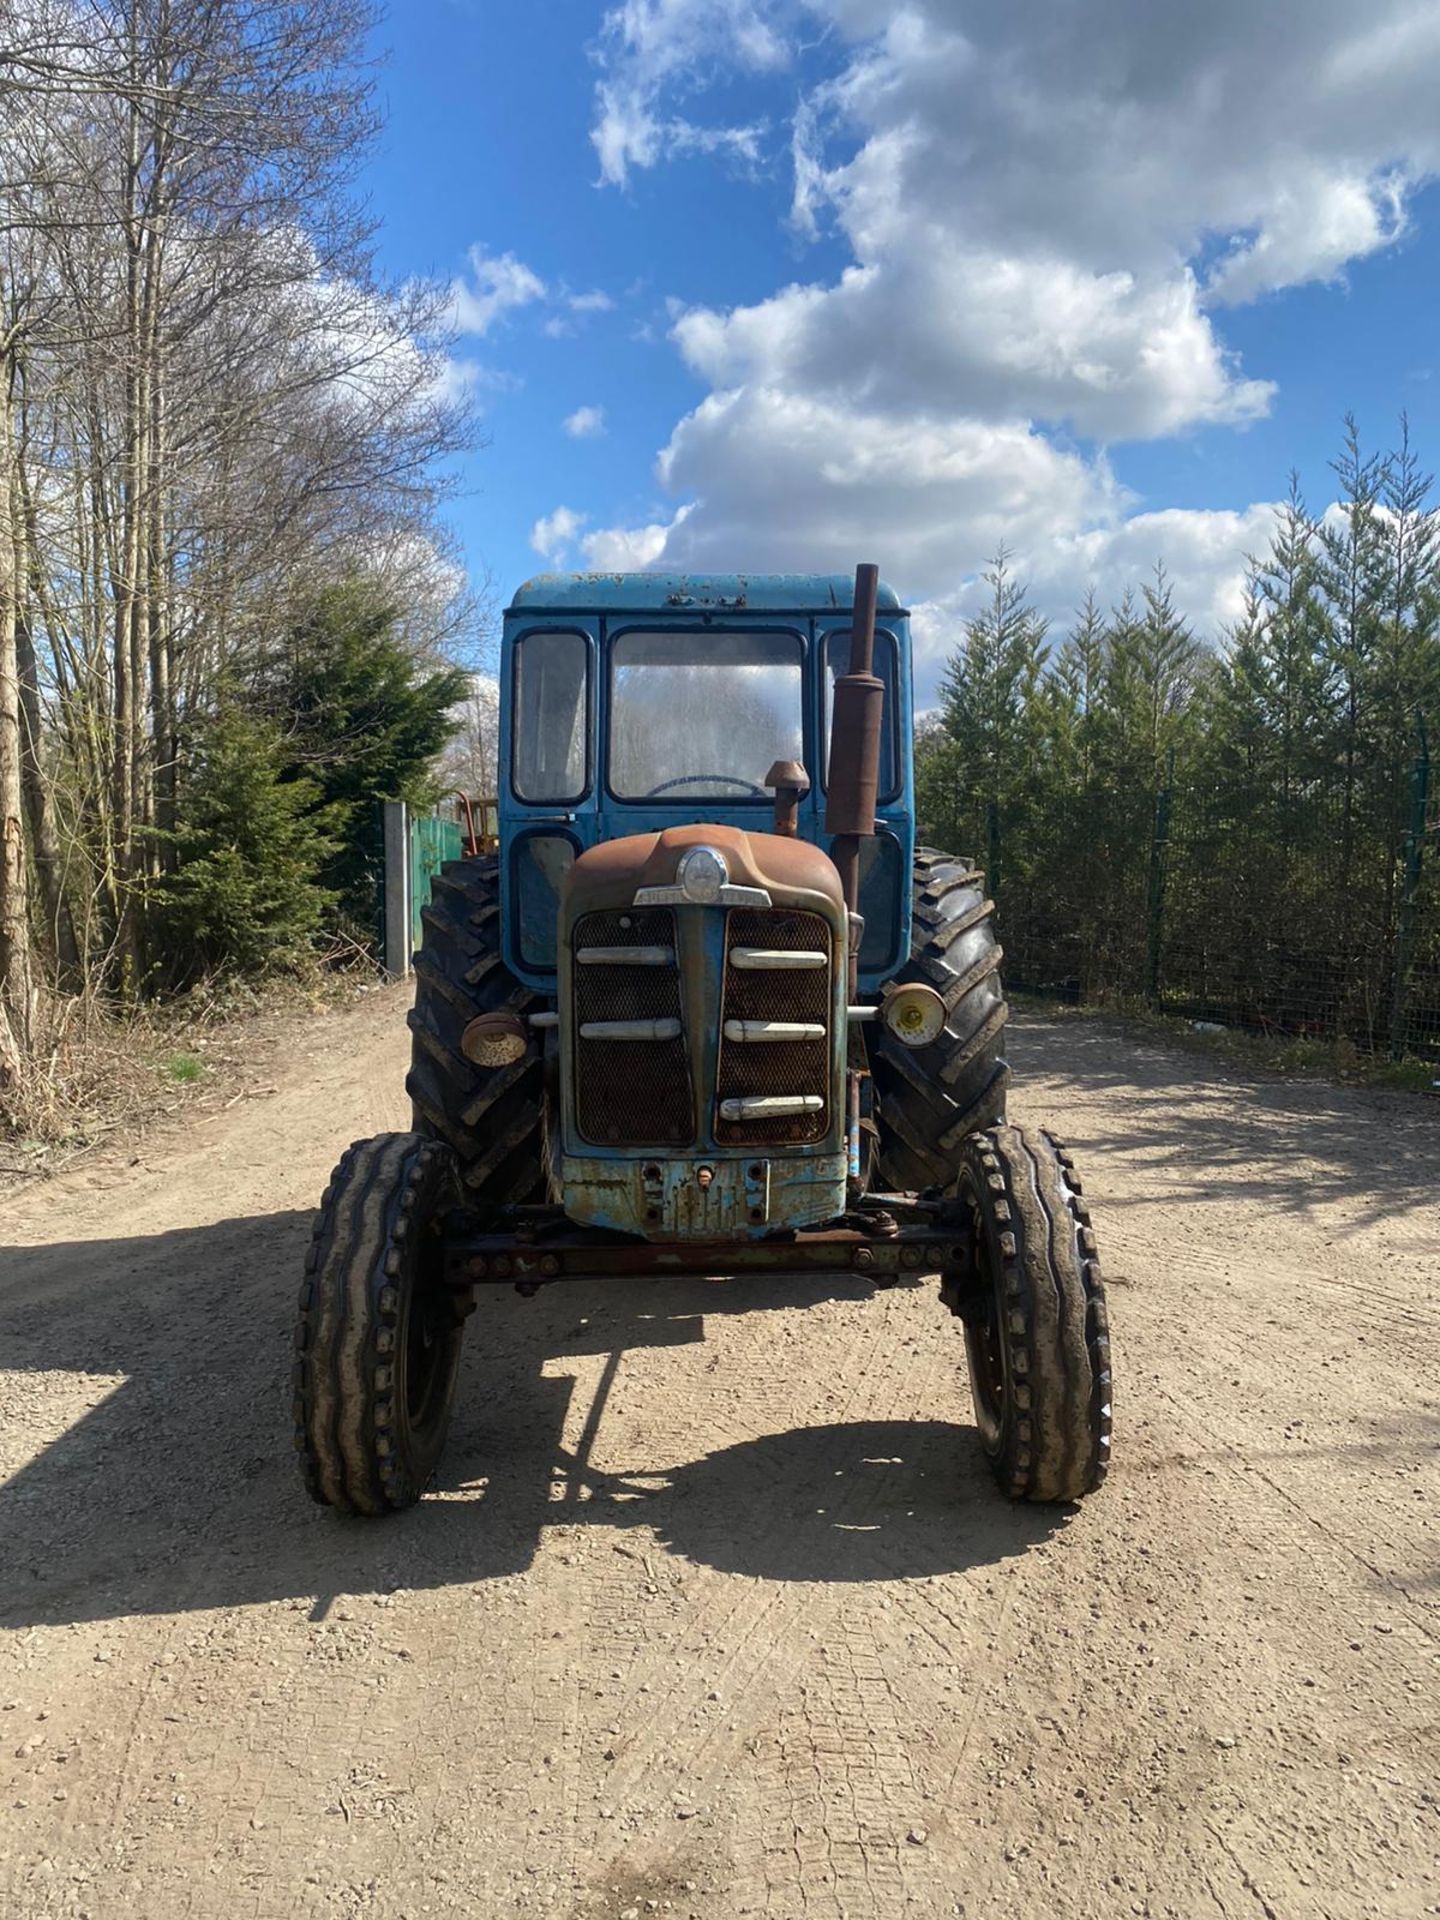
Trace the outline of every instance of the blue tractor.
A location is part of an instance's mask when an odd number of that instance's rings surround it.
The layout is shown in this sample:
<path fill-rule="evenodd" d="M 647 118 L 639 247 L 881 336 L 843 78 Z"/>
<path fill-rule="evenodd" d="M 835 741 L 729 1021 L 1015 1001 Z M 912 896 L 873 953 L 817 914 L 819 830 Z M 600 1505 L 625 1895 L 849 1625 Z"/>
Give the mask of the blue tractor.
<path fill-rule="evenodd" d="M 966 858 L 915 846 L 909 620 L 867 566 L 855 576 L 546 575 L 525 584 L 505 614 L 502 655 L 499 854 L 450 863 L 436 881 L 416 965 L 410 1131 L 356 1142 L 341 1159 L 322 1202 L 301 1288 L 295 1429 L 306 1485 L 322 1503 L 374 1515 L 416 1502 L 436 1469 L 455 1390 L 463 1325 L 478 1285 L 505 1284 L 525 1294 L 571 1277 L 854 1271 L 881 1288 L 929 1272 L 964 1329 L 978 1431 L 1002 1489 L 1013 1498 L 1069 1502 L 1096 1488 L 1109 1465 L 1111 1384 L 1106 1312 L 1091 1224 L 1071 1158 L 1048 1133 L 1007 1125 L 1001 954 L 981 877 Z"/>

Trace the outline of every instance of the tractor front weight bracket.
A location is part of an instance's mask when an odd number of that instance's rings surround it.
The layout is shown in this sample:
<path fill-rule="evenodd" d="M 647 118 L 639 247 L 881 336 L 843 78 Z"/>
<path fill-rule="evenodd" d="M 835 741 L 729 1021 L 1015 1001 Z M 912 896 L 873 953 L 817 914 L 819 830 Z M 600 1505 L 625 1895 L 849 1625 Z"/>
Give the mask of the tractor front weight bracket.
<path fill-rule="evenodd" d="M 458 1291 L 486 1284 L 510 1284 L 528 1295 L 550 1281 L 691 1275 L 728 1277 L 761 1273 L 800 1277 L 820 1273 L 856 1273 L 884 1288 L 908 1276 L 954 1271 L 968 1257 L 952 1204 L 876 1195 L 885 1205 L 848 1211 L 841 1223 L 821 1228 L 792 1231 L 758 1239 L 649 1242 L 607 1230 L 574 1226 L 558 1208 L 517 1208 L 517 1221 L 494 1223 L 482 1232 L 462 1208 L 442 1231 L 445 1285 Z"/>

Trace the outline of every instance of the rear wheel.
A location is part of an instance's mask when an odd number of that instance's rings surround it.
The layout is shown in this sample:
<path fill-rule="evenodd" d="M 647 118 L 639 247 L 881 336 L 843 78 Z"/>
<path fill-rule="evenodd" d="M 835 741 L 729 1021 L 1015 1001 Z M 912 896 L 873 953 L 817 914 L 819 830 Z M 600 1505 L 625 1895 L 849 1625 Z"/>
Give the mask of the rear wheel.
<path fill-rule="evenodd" d="M 296 1445 L 307 1487 L 317 1502 L 372 1516 L 411 1505 L 420 1498 L 441 1455 L 455 1392 L 463 1325 L 455 1294 L 443 1285 L 441 1223 L 461 1199 L 456 1167 L 448 1148 L 413 1134 L 384 1134 L 353 1144 L 338 1163 L 322 1201 L 302 1282 L 296 1338 L 295 1397 Z"/>
<path fill-rule="evenodd" d="M 1049 1133 L 1003 1126 L 969 1137 L 962 1146 L 953 1192 L 966 1256 L 959 1268 L 942 1277 L 942 1296 L 964 1322 L 976 1421 L 996 1479 L 1010 1497 L 1045 1502 L 1075 1501 L 1101 1484 L 1110 1460 L 1112 1385 L 1107 1311 L 1090 1220 L 1070 1156 Z"/>
<path fill-rule="evenodd" d="M 519 1062 L 489 1069 L 469 1061 L 460 1048 L 465 1027 L 479 1014 L 502 1011 L 524 1014 L 540 1002 L 505 966 L 501 943 L 499 859 L 488 856 L 447 863 L 433 882 L 431 902 L 422 910 L 423 943 L 415 958 L 415 1002 L 411 1011 L 412 1057 L 407 1082 L 416 1133 L 444 1142 L 454 1154 L 469 1197 L 483 1206 L 531 1203 L 545 1198 L 544 1066 L 540 1048 L 533 1041 Z"/>
<path fill-rule="evenodd" d="M 906 1048 L 881 1023 L 873 1030 L 872 1069 L 879 1098 L 880 1180 L 891 1191 L 911 1191 L 950 1184 L 957 1152 L 966 1135 L 1004 1120 L 1009 1070 L 1001 1052 L 1008 1013 L 999 972 L 1002 953 L 995 934 L 994 903 L 985 897 L 982 876 L 960 857 L 922 848 L 916 858 L 913 881 L 911 957 L 896 981 L 925 983 L 938 991 L 947 1005 L 944 1029 L 931 1046 Z"/>

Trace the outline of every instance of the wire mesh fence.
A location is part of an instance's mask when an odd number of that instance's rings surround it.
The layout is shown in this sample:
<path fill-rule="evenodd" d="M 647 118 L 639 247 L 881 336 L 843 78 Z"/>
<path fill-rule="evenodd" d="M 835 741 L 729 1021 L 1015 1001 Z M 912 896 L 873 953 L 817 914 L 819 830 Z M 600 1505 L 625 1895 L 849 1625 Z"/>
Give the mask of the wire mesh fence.
<path fill-rule="evenodd" d="M 1073 1000 L 1142 999 L 1159 1010 L 1271 1036 L 1349 1042 L 1364 1052 L 1440 1060 L 1440 808 L 1431 792 L 1428 759 L 1422 756 L 1395 790 L 1404 796 L 1380 821 L 1354 786 L 1259 785 L 1248 791 L 1175 783 L 1159 792 L 1096 795 L 1074 832 L 1053 828 L 1049 846 L 1010 843 L 992 827 L 989 860 L 1001 917 L 1008 978 L 1016 987 Z"/>

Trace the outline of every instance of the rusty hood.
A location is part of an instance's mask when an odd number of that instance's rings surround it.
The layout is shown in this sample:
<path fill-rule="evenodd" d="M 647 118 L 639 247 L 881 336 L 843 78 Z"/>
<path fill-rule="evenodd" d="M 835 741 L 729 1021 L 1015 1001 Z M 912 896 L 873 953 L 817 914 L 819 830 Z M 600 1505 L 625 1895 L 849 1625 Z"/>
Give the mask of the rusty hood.
<path fill-rule="evenodd" d="M 845 911 L 839 874 L 827 853 L 803 840 L 719 825 L 695 824 L 629 836 L 598 844 L 577 857 L 564 883 L 564 899 L 572 905 L 582 902 L 587 910 L 630 904 L 638 888 L 673 884 L 681 855 L 695 846 L 710 846 L 725 857 L 732 883 L 764 888 L 777 897 L 818 896 L 837 914 Z"/>

